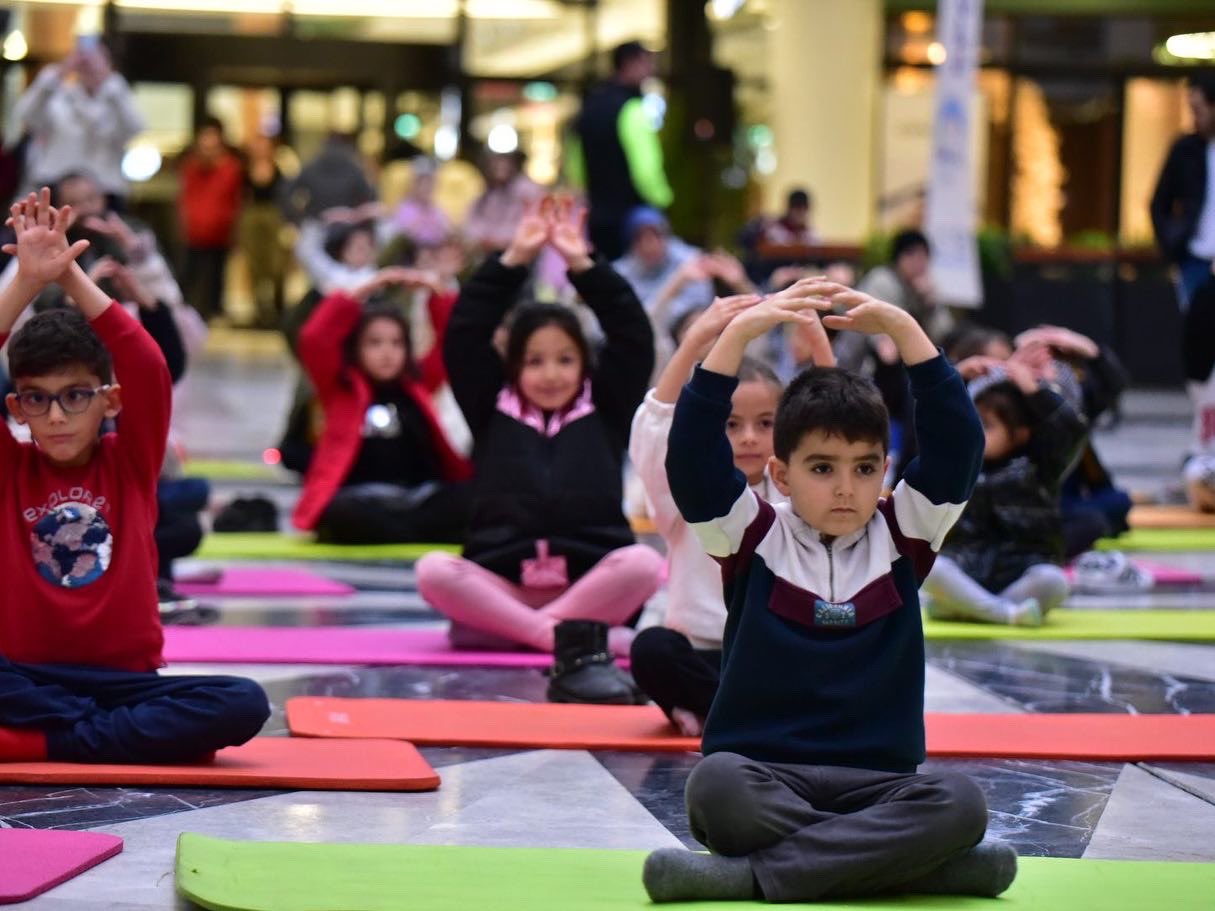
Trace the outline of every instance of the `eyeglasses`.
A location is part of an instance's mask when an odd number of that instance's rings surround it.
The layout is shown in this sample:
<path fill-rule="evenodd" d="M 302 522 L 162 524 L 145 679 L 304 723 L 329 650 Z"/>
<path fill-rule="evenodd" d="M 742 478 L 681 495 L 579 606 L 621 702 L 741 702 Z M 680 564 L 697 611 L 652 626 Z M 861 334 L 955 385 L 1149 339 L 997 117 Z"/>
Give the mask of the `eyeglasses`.
<path fill-rule="evenodd" d="M 64 414 L 73 415 L 83 413 L 88 409 L 96 395 L 110 390 L 111 386 L 107 384 L 96 388 L 82 387 L 72 387 L 56 394 L 35 390 L 29 390 L 17 393 L 17 398 L 25 415 L 35 417 L 45 416 L 50 410 L 52 403 L 58 403 Z"/>

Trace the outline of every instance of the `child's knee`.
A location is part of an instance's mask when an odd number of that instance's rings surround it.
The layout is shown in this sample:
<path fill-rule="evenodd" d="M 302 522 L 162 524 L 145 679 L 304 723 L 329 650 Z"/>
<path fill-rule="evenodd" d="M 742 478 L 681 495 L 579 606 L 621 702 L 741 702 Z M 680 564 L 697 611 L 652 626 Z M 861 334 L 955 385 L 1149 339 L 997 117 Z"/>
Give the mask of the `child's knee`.
<path fill-rule="evenodd" d="M 640 667 L 651 667 L 669 664 L 672 653 L 678 651 L 681 645 L 685 648 L 690 648 L 690 644 L 682 634 L 674 630 L 662 627 L 651 627 L 639 632 L 633 639 L 630 649 L 630 660 L 634 673 Z"/>
<path fill-rule="evenodd" d="M 970 777 L 959 773 L 945 773 L 936 777 L 934 783 L 940 794 L 939 803 L 941 811 L 939 838 L 955 844 L 960 848 L 969 847 L 980 842 L 986 830 L 988 814 L 987 802 L 981 789 Z"/>
<path fill-rule="evenodd" d="M 242 743 L 259 734 L 270 715 L 271 710 L 267 695 L 262 687 L 254 681 L 246 678 L 231 677 L 224 679 L 224 708 L 216 722 L 232 735 L 234 742 Z"/>
<path fill-rule="evenodd" d="M 431 552 L 419 559 L 415 568 L 417 589 L 424 598 L 430 601 L 430 593 L 444 593 L 458 585 L 464 574 L 463 558 L 444 552 Z"/>
<path fill-rule="evenodd" d="M 664 558 L 648 545 L 636 544 L 615 550 L 601 561 L 603 565 L 612 568 L 614 572 L 622 573 L 640 585 L 652 585 L 655 591 L 660 586 L 664 567 Z"/>
<path fill-rule="evenodd" d="M 742 755 L 726 752 L 717 752 L 704 757 L 693 769 L 688 778 L 685 789 L 685 801 L 689 814 L 703 818 L 739 821 L 750 809 L 750 790 L 745 785 L 744 766 L 750 762 Z"/>

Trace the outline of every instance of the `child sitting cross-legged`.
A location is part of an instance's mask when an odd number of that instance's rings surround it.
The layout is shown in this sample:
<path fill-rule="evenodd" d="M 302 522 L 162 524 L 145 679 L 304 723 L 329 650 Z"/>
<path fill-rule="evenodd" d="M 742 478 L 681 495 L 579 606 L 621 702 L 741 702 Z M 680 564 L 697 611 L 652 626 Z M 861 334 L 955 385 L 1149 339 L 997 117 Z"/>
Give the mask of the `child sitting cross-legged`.
<path fill-rule="evenodd" d="M 793 902 L 897 892 L 1000 894 L 1015 876 L 1016 854 L 1007 846 L 982 842 L 988 818 L 980 787 L 961 774 L 916 774 L 924 757 L 924 646 L 918 589 L 979 474 L 983 445 L 982 427 L 959 376 L 906 311 L 833 283 L 809 282 L 792 295 L 769 298 L 735 316 L 684 389 L 675 408 L 667 459 L 670 487 L 681 513 L 721 568 L 727 610 L 720 688 L 704 725 L 703 758 L 688 779 L 686 796 L 691 832 L 712 854 L 665 848 L 649 855 L 642 878 L 654 901 L 746 899 Z M 804 322 L 838 304 L 846 312 L 822 318 L 826 327 L 892 338 L 910 377 L 919 450 L 891 497 L 880 497 L 889 440 L 889 417 L 873 383 L 834 367 L 813 367 L 795 378 L 780 399 L 775 422 L 771 478 L 791 502 L 773 507 L 758 496 L 735 467 L 725 427 L 745 345 L 783 322 Z"/>
<path fill-rule="evenodd" d="M 663 624 L 640 631 L 631 647 L 631 673 L 645 694 L 656 702 L 685 736 L 699 736 L 719 683 L 722 635 L 727 618 L 718 567 L 705 552 L 673 501 L 664 465 L 675 402 L 685 381 L 734 316 L 762 300 L 755 294 L 718 299 L 689 324 L 676 351 L 633 418 L 629 455 L 642 481 L 653 520 L 667 545 L 669 573 L 667 606 Z M 735 465 L 759 497 L 773 504 L 786 501 L 766 471 L 771 457 L 774 416 L 783 386 L 774 372 L 762 363 L 745 357 L 738 372 L 739 384 L 731 396 L 731 413 L 726 425 Z M 833 364 L 830 343 L 817 318 L 806 325 L 810 360 L 823 367 Z"/>
<path fill-rule="evenodd" d="M 970 380 L 970 392 L 982 420 L 985 436 L 983 469 L 969 503 L 945 543 L 923 589 L 930 597 L 928 612 L 935 619 L 969 621 L 1040 627 L 1047 613 L 1066 599 L 1070 586 L 1061 565 L 1065 556 L 1060 486 L 1088 437 L 1085 421 L 1054 391 L 1036 379 L 1030 369 L 1015 358 L 1001 362 L 977 355 L 957 365 L 962 376 Z"/>
<path fill-rule="evenodd" d="M 256 682 L 234 677 L 159 676 L 163 638 L 157 601 L 154 530 L 157 514 L 157 481 L 164 456 L 170 415 L 171 382 L 163 354 L 138 322 L 94 284 L 74 260 L 88 245 L 85 240 L 69 246 L 65 234 L 72 213 L 51 207 L 49 190 L 11 207 L 16 244 L 4 247 L 19 260 L 16 278 L 0 295 L 0 344 L 29 303 L 50 283 L 58 283 L 79 309 L 56 309 L 33 316 L 10 340 L 7 353 L 15 389 L 5 402 L 15 420 L 30 427 L 32 443 L 19 443 L 6 431 L 0 431 L 0 545 L 4 552 L 5 584 L 0 599 L 0 761 L 49 760 L 104 763 L 176 763 L 203 760 L 221 748 L 243 743 L 258 733 L 269 714 L 267 698 Z M 99 435 L 103 420 L 117 418 L 118 431 Z"/>
<path fill-rule="evenodd" d="M 553 702 L 632 703 L 639 697 L 631 683 L 614 665 L 612 656 L 627 654 L 633 631 L 625 625 L 660 585 L 661 556 L 637 542 L 623 512 L 622 469 L 631 419 L 644 395 L 653 365 L 653 338 L 649 321 L 632 288 L 610 267 L 591 259 L 585 235 L 585 211 L 576 210 L 566 201 L 549 198 L 528 208 L 506 252 L 486 260 L 463 287 L 447 330 L 444 352 L 451 387 L 474 437 L 473 505 L 463 556 L 429 553 L 417 563 L 418 590 L 426 600 L 452 621 L 452 640 L 456 645 L 522 646 L 555 653 L 547 696 Z M 516 302 L 533 262 L 547 243 L 567 263 L 569 279 L 598 319 L 606 340 L 594 357 L 573 311 L 558 305 L 524 303 L 516 310 L 502 358 L 493 344 L 495 334 Z"/>

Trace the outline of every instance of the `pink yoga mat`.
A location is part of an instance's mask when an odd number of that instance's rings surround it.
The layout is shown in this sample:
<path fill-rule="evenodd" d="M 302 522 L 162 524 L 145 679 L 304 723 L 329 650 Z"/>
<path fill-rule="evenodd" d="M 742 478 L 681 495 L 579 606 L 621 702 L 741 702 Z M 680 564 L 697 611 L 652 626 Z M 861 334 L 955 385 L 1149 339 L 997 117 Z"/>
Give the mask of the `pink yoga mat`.
<path fill-rule="evenodd" d="M 227 567 L 216 582 L 180 582 L 176 587 L 184 594 L 197 597 L 265 597 L 350 595 L 356 590 L 352 587 L 302 568 Z"/>
<path fill-rule="evenodd" d="M 1203 575 L 1181 568 L 1156 563 L 1151 561 L 1135 559 L 1134 564 L 1152 575 L 1156 586 L 1170 586 L 1197 585 L 1203 583 Z M 1074 582 L 1074 569 L 1070 566 L 1064 569 L 1069 579 Z"/>
<path fill-rule="evenodd" d="M 121 852 L 124 840 L 116 836 L 99 833 L 57 830 L 0 829 L 0 904 L 23 902 L 68 880 Z"/>
<path fill-rule="evenodd" d="M 511 652 L 457 651 L 451 648 L 445 631 L 348 627 L 205 627 L 170 626 L 165 628 L 164 659 L 170 663 L 271 663 L 466 666 L 545 668 L 552 664 L 552 655 L 527 651 Z"/>

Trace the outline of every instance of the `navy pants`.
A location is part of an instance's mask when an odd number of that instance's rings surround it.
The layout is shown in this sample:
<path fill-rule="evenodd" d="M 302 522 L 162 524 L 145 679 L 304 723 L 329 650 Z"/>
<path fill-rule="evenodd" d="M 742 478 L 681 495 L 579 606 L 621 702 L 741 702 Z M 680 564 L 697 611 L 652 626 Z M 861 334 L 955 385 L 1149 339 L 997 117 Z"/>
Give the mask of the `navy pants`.
<path fill-rule="evenodd" d="M 105 763 L 177 763 L 201 760 L 220 749 L 246 743 L 260 731 L 270 712 L 265 691 L 251 679 L 222 676 L 162 676 L 154 672 L 133 672 L 82 666 L 15 664 L 0 657 L 0 726 L 41 730 L 46 733 L 48 758 L 53 761 Z"/>
<path fill-rule="evenodd" d="M 650 627 L 637 634 L 632 643 L 630 657 L 632 674 L 639 688 L 670 717 L 674 708 L 689 710 L 702 719 L 706 717 L 719 686 L 722 654 L 720 650 L 696 650 L 685 636 L 677 631 L 662 627 Z"/>

